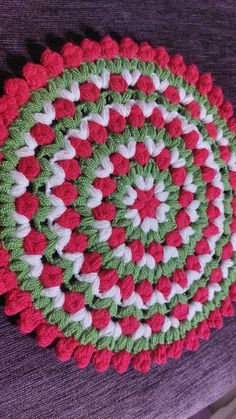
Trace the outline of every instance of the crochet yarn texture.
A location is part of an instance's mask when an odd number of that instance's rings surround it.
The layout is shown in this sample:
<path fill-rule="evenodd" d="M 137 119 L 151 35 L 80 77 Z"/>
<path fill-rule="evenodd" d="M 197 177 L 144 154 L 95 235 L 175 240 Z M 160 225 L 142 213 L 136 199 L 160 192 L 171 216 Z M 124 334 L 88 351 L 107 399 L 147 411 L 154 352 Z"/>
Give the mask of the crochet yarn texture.
<path fill-rule="evenodd" d="M 0 239 L 0 294 L 4 294 L 4 310 L 7 315 L 18 315 L 19 330 L 24 333 L 34 332 L 38 345 L 46 347 L 54 343 L 55 355 L 64 362 L 73 356 L 80 368 L 87 367 L 91 360 L 99 372 L 105 371 L 111 363 L 119 373 L 125 372 L 131 363 L 136 370 L 144 372 L 150 369 L 151 362 L 162 365 L 169 358 L 180 358 L 183 349 L 196 350 L 201 339 L 208 339 L 211 328 L 222 328 L 222 316 L 232 316 L 234 311 L 231 300 L 236 300 L 236 140 L 236 122 L 230 102 L 224 99 L 221 87 L 213 85 L 210 73 L 200 74 L 195 65 L 187 65 L 181 55 L 170 56 L 163 47 L 155 48 L 144 42 L 139 45 L 128 37 L 118 43 L 107 35 L 100 43 L 85 38 L 80 45 L 66 43 L 59 54 L 48 49 L 41 55 L 41 64 L 27 63 L 22 70 L 23 77 L 5 80 L 4 95 L 0 100 Z"/>

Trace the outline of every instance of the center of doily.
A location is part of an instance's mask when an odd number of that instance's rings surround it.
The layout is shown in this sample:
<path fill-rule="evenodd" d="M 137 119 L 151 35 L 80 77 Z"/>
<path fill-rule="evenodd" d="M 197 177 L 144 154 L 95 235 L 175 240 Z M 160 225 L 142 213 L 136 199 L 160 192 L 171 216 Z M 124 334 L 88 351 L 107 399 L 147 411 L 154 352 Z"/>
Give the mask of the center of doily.
<path fill-rule="evenodd" d="M 123 203 L 127 205 L 127 208 L 125 218 L 130 219 L 134 227 L 140 227 L 143 232 L 147 233 L 152 230 L 154 231 L 158 231 L 159 223 L 163 223 L 166 219 L 166 213 L 170 210 L 170 206 L 166 202 L 170 194 L 164 190 L 165 186 L 163 181 L 156 183 L 151 175 L 144 177 L 136 174 L 133 186 L 129 186 L 127 189 L 126 195 L 123 199 Z M 139 172 L 141 170 L 139 166 Z"/>
<path fill-rule="evenodd" d="M 132 209 L 136 209 L 142 221 L 146 218 L 152 218 L 154 219 L 156 215 L 156 210 L 160 203 L 160 202 L 155 196 L 154 192 L 154 188 L 149 189 L 151 190 L 143 191 L 142 189 L 136 188 L 135 191 L 137 195 L 135 201 L 131 207 Z"/>

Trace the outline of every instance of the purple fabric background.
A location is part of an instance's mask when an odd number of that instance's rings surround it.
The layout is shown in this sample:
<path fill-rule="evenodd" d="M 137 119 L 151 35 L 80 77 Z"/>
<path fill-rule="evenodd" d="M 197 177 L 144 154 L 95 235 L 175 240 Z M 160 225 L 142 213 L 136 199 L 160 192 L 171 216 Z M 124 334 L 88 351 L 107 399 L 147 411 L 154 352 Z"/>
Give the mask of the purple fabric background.
<path fill-rule="evenodd" d="M 99 376 L 92 367 L 84 371 L 77 370 L 74 361 L 64 365 L 56 361 L 51 349 L 44 350 L 37 347 L 32 336 L 22 336 L 17 330 L 15 324 L 0 313 L 0 417 L 5 419 L 10 418 L 28 419 L 41 418 L 94 418 L 99 419 L 112 418 L 157 418 L 184 419 L 198 411 L 225 393 L 236 384 L 236 325 L 235 318 L 226 320 L 224 329 L 213 332 L 210 342 L 202 342 L 200 351 L 195 353 L 185 352 L 181 361 L 170 361 L 166 366 L 153 368 L 150 373 L 143 375 L 131 370 L 121 377 L 111 370 Z M 142 0 L 118 1 L 95 1 L 61 0 L 41 1 L 1 0 L 0 17 L 0 79 L 13 75 L 19 75 L 21 66 L 30 59 L 37 61 L 42 50 L 47 46 L 58 50 L 67 39 L 77 41 L 86 36 L 96 37 L 109 33 L 118 39 L 123 35 L 134 37 L 137 41 L 146 40 L 155 45 L 165 45 L 171 53 L 182 53 L 188 63 L 193 62 L 199 65 L 201 71 L 212 71 L 216 83 L 222 86 L 226 95 L 236 106 L 236 27 L 235 23 L 236 5 L 234 0 L 220 1 L 215 0 L 167 1 Z"/>

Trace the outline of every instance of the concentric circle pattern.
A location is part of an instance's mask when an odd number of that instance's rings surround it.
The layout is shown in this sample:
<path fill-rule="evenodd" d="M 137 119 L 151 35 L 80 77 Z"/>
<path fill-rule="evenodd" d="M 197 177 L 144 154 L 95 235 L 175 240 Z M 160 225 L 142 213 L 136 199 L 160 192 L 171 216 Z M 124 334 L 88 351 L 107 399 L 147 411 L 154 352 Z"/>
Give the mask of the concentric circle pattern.
<path fill-rule="evenodd" d="M 213 85 L 210 73 L 200 75 L 195 65 L 186 65 L 181 55 L 169 56 L 164 48 L 153 48 L 145 42 L 138 45 L 127 37 L 118 44 L 108 36 L 99 43 L 86 39 L 79 46 L 67 43 L 59 54 L 48 49 L 43 53 L 40 64 L 29 63 L 24 66 L 22 79 L 15 78 L 7 80 L 4 86 L 5 94 L 0 100 L 0 202 L 1 247 L 0 252 L 0 293 L 5 295 L 5 311 L 8 316 L 18 314 L 19 329 L 24 333 L 35 332 L 38 345 L 46 347 L 53 343 L 58 359 L 66 361 L 73 355 L 79 367 L 84 368 L 92 361 L 98 371 L 105 371 L 111 363 L 118 372 L 126 371 L 130 363 L 139 371 L 149 371 L 151 361 L 158 364 L 165 363 L 168 357 L 179 358 L 183 349 L 197 350 L 200 339 L 208 339 L 211 328 L 222 328 L 222 316 L 233 316 L 232 300 L 236 300 L 236 194 L 236 123 L 231 104 L 224 98 L 221 88 Z"/>

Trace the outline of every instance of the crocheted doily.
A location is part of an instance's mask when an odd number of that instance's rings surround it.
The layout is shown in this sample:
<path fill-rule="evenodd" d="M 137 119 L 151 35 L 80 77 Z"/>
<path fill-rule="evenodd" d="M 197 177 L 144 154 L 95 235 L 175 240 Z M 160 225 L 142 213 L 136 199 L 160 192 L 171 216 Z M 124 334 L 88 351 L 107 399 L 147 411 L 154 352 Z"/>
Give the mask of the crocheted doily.
<path fill-rule="evenodd" d="M 230 102 L 224 99 L 221 87 L 213 85 L 210 73 L 200 75 L 196 65 L 186 65 L 181 55 L 169 56 L 164 47 L 152 48 L 146 41 L 139 45 L 127 37 L 119 43 L 106 36 L 100 43 L 86 39 L 79 45 L 66 43 L 59 54 L 48 49 L 41 55 L 41 64 L 27 63 L 22 69 L 23 78 L 5 80 L 4 95 L 0 100 L 0 223 L 1 227 L 0 270 L 0 293 L 5 295 L 4 310 L 7 315 L 18 315 L 18 325 L 23 334 L 34 331 L 38 345 L 45 347 L 53 343 L 57 357 L 64 361 L 74 357 L 79 367 L 84 368 L 92 361 L 98 371 L 105 371 L 111 363 L 118 372 L 126 371 L 130 363 L 139 371 L 147 371 L 152 361 L 158 364 L 165 363 L 168 357 L 179 358 L 183 349 L 197 350 L 200 339 L 208 339 L 211 328 L 222 328 L 222 316 L 233 316 L 232 300 L 236 300 L 236 140 L 236 122 Z"/>

